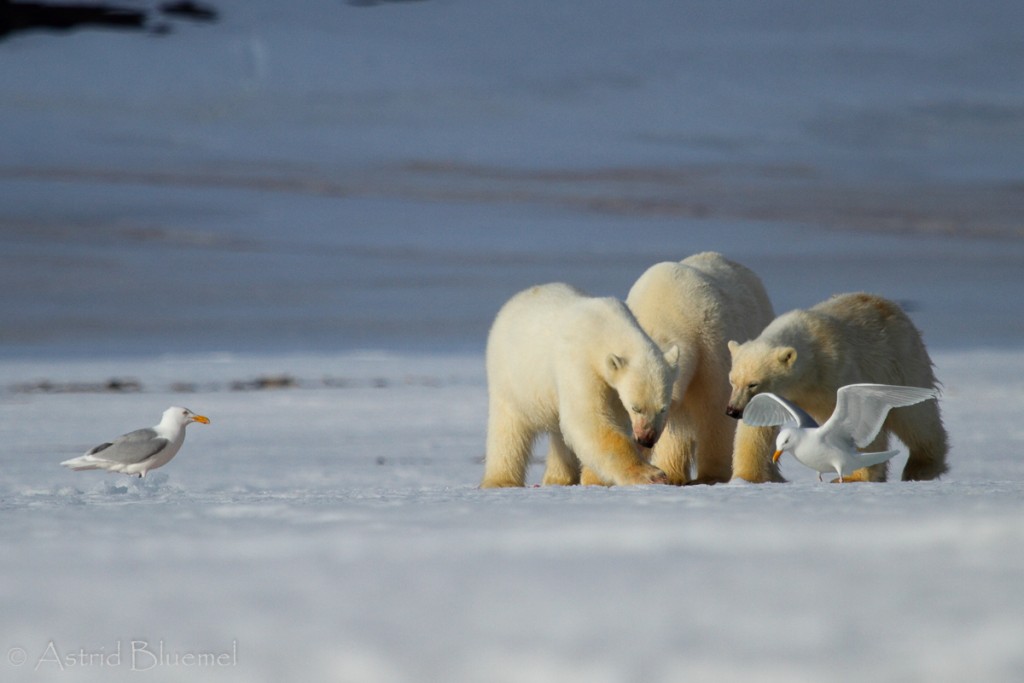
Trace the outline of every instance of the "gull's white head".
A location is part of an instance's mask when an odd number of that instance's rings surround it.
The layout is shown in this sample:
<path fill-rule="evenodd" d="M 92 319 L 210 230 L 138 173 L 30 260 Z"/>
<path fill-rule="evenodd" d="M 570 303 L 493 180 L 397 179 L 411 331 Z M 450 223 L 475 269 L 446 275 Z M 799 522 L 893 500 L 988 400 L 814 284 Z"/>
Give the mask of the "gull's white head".
<path fill-rule="evenodd" d="M 173 406 L 164 411 L 162 421 L 180 425 L 187 425 L 193 422 L 199 422 L 205 424 L 209 424 L 210 420 L 205 416 L 197 414 L 186 408 L 178 406 Z"/>
<path fill-rule="evenodd" d="M 773 455 L 773 462 L 777 462 L 778 460 L 785 451 L 792 451 L 803 436 L 803 432 L 796 428 L 790 426 L 781 428 L 776 441 L 776 449 Z"/>

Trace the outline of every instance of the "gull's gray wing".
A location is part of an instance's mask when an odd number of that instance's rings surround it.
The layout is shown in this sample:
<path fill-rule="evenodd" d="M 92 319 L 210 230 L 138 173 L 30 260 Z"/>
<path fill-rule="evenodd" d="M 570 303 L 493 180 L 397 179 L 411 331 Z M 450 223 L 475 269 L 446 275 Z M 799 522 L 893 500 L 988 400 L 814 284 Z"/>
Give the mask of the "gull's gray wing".
<path fill-rule="evenodd" d="M 98 445 L 86 453 L 101 459 L 126 464 L 133 464 L 142 462 L 163 450 L 169 442 L 166 438 L 160 437 L 152 428 L 144 428 L 129 433 L 117 438 L 112 442 Z"/>
<path fill-rule="evenodd" d="M 858 448 L 863 448 L 869 445 L 878 434 L 891 408 L 909 406 L 938 396 L 938 390 L 914 387 L 878 384 L 855 384 L 842 387 L 838 390 L 836 407 L 834 413 L 823 426 L 823 431 L 834 431 L 849 434 Z"/>
<path fill-rule="evenodd" d="M 794 403 L 772 393 L 762 393 L 753 397 L 744 409 L 742 419 L 745 424 L 752 426 L 759 426 L 763 427 L 787 424 L 794 424 L 801 428 L 815 428 L 819 425 L 810 415 Z"/>

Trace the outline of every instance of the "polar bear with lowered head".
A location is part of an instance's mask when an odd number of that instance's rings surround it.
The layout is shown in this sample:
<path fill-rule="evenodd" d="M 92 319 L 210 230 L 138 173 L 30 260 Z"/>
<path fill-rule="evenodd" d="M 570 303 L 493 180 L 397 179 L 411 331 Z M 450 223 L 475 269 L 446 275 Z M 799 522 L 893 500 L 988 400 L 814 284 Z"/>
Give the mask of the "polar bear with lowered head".
<path fill-rule="evenodd" d="M 932 364 L 920 334 L 905 312 L 895 303 L 868 293 L 839 294 L 806 310 L 796 310 L 779 316 L 754 340 L 741 344 L 731 341 L 732 366 L 730 376 L 732 391 L 727 411 L 738 419 L 752 396 L 764 392 L 775 393 L 798 404 L 821 425 L 835 409 L 837 389 L 847 384 L 876 383 L 937 388 Z M 903 480 L 931 480 L 946 472 L 947 438 L 936 400 L 890 411 L 879 435 L 865 451 L 887 451 L 890 434 L 895 434 L 909 449 L 909 457 L 902 474 Z M 734 476 L 752 481 L 765 481 L 770 452 L 739 449 L 734 454 Z M 885 481 L 887 462 L 853 472 L 852 480 Z"/>
<path fill-rule="evenodd" d="M 615 485 L 666 483 L 666 474 L 646 461 L 639 447 L 653 446 L 663 430 L 676 370 L 677 348 L 665 353 L 645 334 L 622 301 L 590 297 L 568 285 L 556 283 L 533 287 L 512 297 L 499 311 L 489 333 L 486 355 L 489 406 L 487 444 L 482 488 L 523 486 L 534 442 L 539 433 L 548 433 L 550 440 L 545 484 L 569 485 L 579 483 L 581 463 Z"/>
<path fill-rule="evenodd" d="M 749 269 L 714 252 L 694 254 L 680 262 L 659 263 L 648 269 L 631 288 L 626 303 L 644 330 L 662 348 L 678 347 L 679 365 L 665 431 L 651 453 L 652 463 L 667 474 L 670 484 L 725 482 L 731 478 L 734 438 L 750 449 L 771 448 L 777 429 L 748 426 L 730 418 L 723 409 L 729 398 L 730 357 L 727 345 L 729 340 L 755 338 L 775 318 L 772 306 L 760 278 Z"/>

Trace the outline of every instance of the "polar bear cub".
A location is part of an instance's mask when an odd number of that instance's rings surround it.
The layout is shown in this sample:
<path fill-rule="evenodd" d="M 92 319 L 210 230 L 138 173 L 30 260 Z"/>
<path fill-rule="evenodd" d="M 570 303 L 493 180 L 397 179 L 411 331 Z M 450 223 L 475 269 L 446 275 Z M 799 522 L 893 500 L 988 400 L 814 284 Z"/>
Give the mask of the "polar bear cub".
<path fill-rule="evenodd" d="M 731 360 L 727 344 L 731 340 L 745 340 L 755 338 L 774 318 L 773 308 L 760 278 L 751 270 L 714 252 L 703 252 L 680 261 L 656 264 L 643 273 L 630 290 L 626 302 L 643 329 L 663 348 L 678 347 L 680 351 L 679 368 L 665 432 L 651 453 L 652 463 L 664 471 L 672 484 L 725 482 L 731 478 L 734 439 L 744 444 L 745 449 L 768 449 L 774 441 L 776 430 L 739 424 L 725 413 L 725 408 L 730 395 L 729 374 Z M 769 478 L 781 479 L 775 470 Z"/>
<path fill-rule="evenodd" d="M 483 488 L 523 486 L 534 442 L 539 433 L 548 433 L 550 441 L 544 484 L 578 484 L 582 463 L 607 482 L 620 485 L 666 483 L 666 474 L 646 461 L 639 447 L 651 448 L 663 431 L 677 369 L 678 349 L 674 347 L 665 353 L 645 334 L 623 302 L 610 298 L 592 298 L 567 284 L 556 283 L 532 287 L 514 296 L 498 312 L 489 334 L 486 355 L 489 406 L 487 442 Z"/>

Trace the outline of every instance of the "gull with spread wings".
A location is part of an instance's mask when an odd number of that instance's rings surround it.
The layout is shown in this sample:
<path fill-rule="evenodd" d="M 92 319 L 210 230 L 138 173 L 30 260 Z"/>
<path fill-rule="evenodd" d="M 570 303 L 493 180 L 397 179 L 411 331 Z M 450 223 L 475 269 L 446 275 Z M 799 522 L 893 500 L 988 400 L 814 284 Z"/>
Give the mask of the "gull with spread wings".
<path fill-rule="evenodd" d="M 877 452 L 860 452 L 860 448 L 866 447 L 875 439 L 891 409 L 915 404 L 938 397 L 938 392 L 934 389 L 880 384 L 854 384 L 842 387 L 838 390 L 835 410 L 828 420 L 821 426 L 806 412 L 791 401 L 771 393 L 763 393 L 753 397 L 744 410 L 742 421 L 751 426 L 783 426 L 778 435 L 773 461 L 777 461 L 784 452 L 790 452 L 801 463 L 821 473 L 835 471 L 842 483 L 843 477 L 857 469 L 885 462 L 897 454 L 896 450 Z"/>

